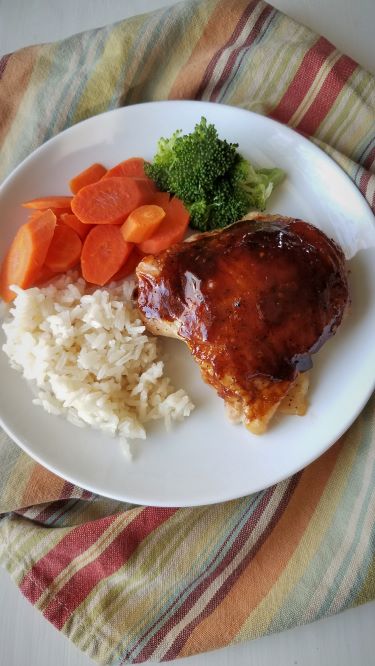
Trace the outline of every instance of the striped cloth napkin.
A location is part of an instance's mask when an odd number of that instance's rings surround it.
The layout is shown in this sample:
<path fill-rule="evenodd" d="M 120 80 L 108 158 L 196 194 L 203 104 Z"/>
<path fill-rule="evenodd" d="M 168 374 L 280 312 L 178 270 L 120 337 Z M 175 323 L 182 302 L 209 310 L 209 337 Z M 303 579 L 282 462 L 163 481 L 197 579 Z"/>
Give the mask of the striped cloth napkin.
<path fill-rule="evenodd" d="M 20 451 L 3 432 L 0 444 L 0 559 L 28 600 L 83 651 L 102 664 L 140 663 L 146 660 L 162 661 L 211 650 L 312 621 L 375 598 L 375 402 L 373 397 L 352 427 L 326 454 L 294 477 L 255 495 L 221 504 L 190 509 L 152 508 L 124 504 L 98 497 L 51 474 Z M 0 63 L 0 103 L 1 179 L 42 142 L 79 120 L 122 105 L 167 98 L 212 100 L 246 108 L 290 124 L 332 156 L 351 177 L 372 207 L 375 203 L 375 79 L 330 44 L 260 0 L 206 0 L 189 2 L 92 31 L 56 43 L 27 48 L 3 58 Z"/>

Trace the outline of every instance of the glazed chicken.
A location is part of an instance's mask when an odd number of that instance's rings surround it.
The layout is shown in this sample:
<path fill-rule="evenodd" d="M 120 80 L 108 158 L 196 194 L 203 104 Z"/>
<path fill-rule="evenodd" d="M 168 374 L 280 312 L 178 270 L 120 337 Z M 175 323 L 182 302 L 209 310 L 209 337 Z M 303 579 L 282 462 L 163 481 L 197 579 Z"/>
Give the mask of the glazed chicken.
<path fill-rule="evenodd" d="M 339 247 L 317 228 L 301 220 L 273 215 L 253 214 L 222 230 L 195 235 L 186 241 L 175 245 L 158 255 L 145 257 L 137 267 L 138 287 L 138 305 L 147 328 L 155 334 L 176 337 L 185 341 L 199 366 L 204 380 L 213 387 L 224 400 L 232 417 L 243 422 L 252 433 L 263 433 L 277 409 L 303 414 L 306 410 L 307 372 L 312 365 L 311 357 L 338 328 L 348 303 L 348 287 L 344 255 Z"/>

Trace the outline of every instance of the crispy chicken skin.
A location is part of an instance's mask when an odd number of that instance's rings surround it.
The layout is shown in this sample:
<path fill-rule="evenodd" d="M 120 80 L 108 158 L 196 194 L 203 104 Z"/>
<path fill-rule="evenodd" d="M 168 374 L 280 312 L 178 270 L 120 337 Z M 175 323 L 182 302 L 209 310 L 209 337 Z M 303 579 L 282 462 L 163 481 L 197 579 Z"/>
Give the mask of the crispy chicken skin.
<path fill-rule="evenodd" d="M 242 220 L 222 230 L 195 235 L 186 242 L 179 243 L 158 255 L 145 257 L 137 267 L 138 287 L 138 305 L 147 328 L 155 334 L 177 337 L 185 341 L 199 366 L 204 380 L 213 386 L 226 403 L 232 417 L 242 421 L 254 433 L 263 433 L 277 408 L 302 414 L 306 408 L 307 374 L 302 374 L 311 367 L 311 354 L 317 351 L 339 326 L 348 302 L 348 287 L 344 256 L 340 248 L 321 231 L 301 220 L 273 215 L 252 214 L 249 219 Z"/>

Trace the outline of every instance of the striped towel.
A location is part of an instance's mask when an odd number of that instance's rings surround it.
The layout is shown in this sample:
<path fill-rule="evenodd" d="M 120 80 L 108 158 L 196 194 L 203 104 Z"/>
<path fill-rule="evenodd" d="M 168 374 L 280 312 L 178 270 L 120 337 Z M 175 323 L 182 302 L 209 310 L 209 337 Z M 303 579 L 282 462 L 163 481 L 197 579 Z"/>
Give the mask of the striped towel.
<path fill-rule="evenodd" d="M 226 503 L 189 509 L 139 507 L 100 498 L 55 476 L 27 457 L 3 433 L 0 442 L 0 475 L 0 558 L 27 599 L 82 650 L 102 664 L 140 663 L 149 659 L 162 661 L 222 647 L 315 620 L 375 598 L 375 402 L 373 397 L 347 434 L 316 462 L 286 481 L 257 494 Z M 371 206 L 375 206 L 375 80 L 349 58 L 339 53 L 331 44 L 259 0 L 206 0 L 184 2 L 173 7 L 78 35 L 58 43 L 27 48 L 0 60 L 0 102 L 1 178 L 43 141 L 78 121 L 111 108 L 148 100 L 187 98 L 223 102 L 271 116 L 299 130 L 332 156 L 353 179 Z"/>

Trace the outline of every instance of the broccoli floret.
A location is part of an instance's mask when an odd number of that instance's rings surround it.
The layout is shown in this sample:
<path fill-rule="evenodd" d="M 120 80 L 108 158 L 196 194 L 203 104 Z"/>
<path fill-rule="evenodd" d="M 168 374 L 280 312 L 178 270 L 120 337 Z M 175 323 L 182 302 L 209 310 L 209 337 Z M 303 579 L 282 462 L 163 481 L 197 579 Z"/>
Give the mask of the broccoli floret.
<path fill-rule="evenodd" d="M 237 168 L 236 180 L 236 184 L 239 189 L 244 192 L 244 195 L 247 199 L 249 208 L 253 208 L 261 211 L 265 209 L 267 200 L 270 196 L 275 186 L 282 182 L 285 176 L 283 170 L 276 168 L 262 168 L 256 169 L 246 160 L 243 157 Z"/>
<path fill-rule="evenodd" d="M 267 176 L 266 171 L 283 173 L 279 170 L 255 170 L 237 151 L 238 145 L 219 138 L 216 128 L 202 117 L 192 133 L 185 135 L 178 129 L 169 139 L 161 138 L 158 143 L 158 150 L 152 163 L 145 165 L 146 174 L 155 181 L 159 189 L 168 191 L 179 197 L 190 211 L 190 227 L 204 231 L 225 226 L 237 220 L 252 208 L 263 209 L 274 184 L 275 176 L 273 181 Z"/>

